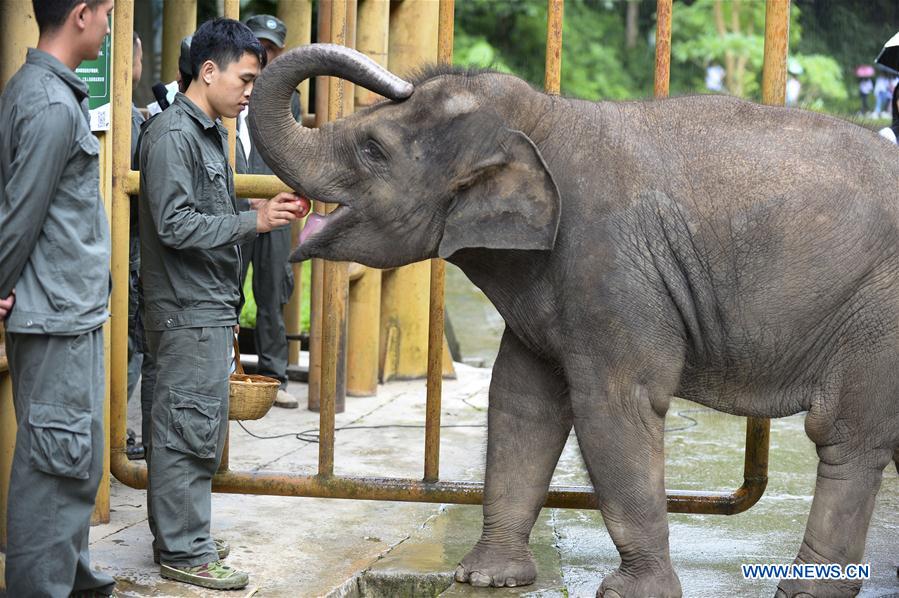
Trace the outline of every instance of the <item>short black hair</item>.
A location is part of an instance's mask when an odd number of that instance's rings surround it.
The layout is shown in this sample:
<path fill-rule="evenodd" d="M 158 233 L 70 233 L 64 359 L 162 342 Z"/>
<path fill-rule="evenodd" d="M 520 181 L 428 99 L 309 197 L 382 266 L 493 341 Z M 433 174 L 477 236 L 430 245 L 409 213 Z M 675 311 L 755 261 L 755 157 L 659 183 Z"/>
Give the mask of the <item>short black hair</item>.
<path fill-rule="evenodd" d="M 76 6 L 82 3 L 87 4 L 88 8 L 92 9 L 103 2 L 103 0 L 32 0 L 33 9 L 40 33 L 45 33 L 56 30 L 64 24 L 68 16 Z"/>
<path fill-rule="evenodd" d="M 218 17 L 203 23 L 193 35 L 190 47 L 190 57 L 193 81 L 198 78 L 202 64 L 211 59 L 221 69 L 226 69 L 230 63 L 239 61 L 245 53 L 251 53 L 259 59 L 261 65 L 265 67 L 266 59 L 266 53 L 260 42 L 248 27 L 239 21 L 222 17 Z"/>

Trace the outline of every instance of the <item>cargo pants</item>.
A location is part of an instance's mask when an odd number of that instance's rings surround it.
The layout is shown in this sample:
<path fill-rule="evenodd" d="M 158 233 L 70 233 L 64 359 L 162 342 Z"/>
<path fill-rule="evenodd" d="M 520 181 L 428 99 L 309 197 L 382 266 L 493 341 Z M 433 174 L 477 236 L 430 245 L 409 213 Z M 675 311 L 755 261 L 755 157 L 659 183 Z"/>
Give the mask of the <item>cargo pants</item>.
<path fill-rule="evenodd" d="M 210 532 L 211 516 L 211 480 L 221 461 L 228 424 L 228 380 L 233 331 L 231 325 L 144 332 L 157 369 L 152 410 L 152 442 L 147 456 L 149 471 L 148 489 L 149 523 L 162 563 L 180 567 L 201 565 L 218 559 Z"/>
<path fill-rule="evenodd" d="M 7 595 L 16 598 L 43 597 L 65 597 L 78 592 L 112 593 L 115 583 L 111 576 L 89 569 L 89 525 L 103 469 L 104 436 L 103 413 L 105 378 L 102 327 L 79 335 L 65 336 L 7 333 L 7 345 L 17 424 L 17 435 L 9 487 L 6 568 Z"/>

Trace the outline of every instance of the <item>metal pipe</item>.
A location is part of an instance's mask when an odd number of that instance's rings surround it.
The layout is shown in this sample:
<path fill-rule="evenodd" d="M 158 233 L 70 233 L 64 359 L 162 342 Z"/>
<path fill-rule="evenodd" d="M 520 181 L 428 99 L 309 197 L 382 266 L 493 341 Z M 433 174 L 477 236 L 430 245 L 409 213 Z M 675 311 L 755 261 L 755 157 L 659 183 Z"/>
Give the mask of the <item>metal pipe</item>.
<path fill-rule="evenodd" d="M 365 500 L 386 500 L 402 502 L 418 502 L 468 504 L 483 504 L 483 485 L 479 483 L 445 481 L 430 483 L 419 480 L 398 478 L 373 478 L 330 476 L 305 476 L 287 472 L 230 470 L 213 476 L 213 491 L 228 493 Z M 743 483 L 735 492 L 667 491 L 667 511 L 673 513 L 732 515 L 745 511 L 755 504 L 764 492 L 766 482 L 764 478 L 746 478 Z M 591 487 L 550 486 L 544 507 L 556 508 L 597 509 L 595 493 Z M 145 464 L 128 461 L 123 452 L 113 453 L 113 471 L 119 481 L 133 488 L 146 488 L 147 472 Z"/>
<path fill-rule="evenodd" d="M 228 143 L 228 160 L 233 173 L 236 168 L 236 143 L 237 139 L 236 122 L 236 118 L 228 118 L 222 117 L 222 121 L 227 131 Z M 236 20 L 240 20 L 240 0 L 224 0 L 224 17 Z M 177 43 L 180 49 L 180 38 Z M 168 3 L 172 0 L 168 0 L 167 5 Z"/>
<path fill-rule="evenodd" d="M 545 64 L 545 75 L 544 88 L 547 93 L 555 95 L 560 94 L 561 76 L 561 63 L 562 43 L 564 0 L 548 0 L 547 11 L 547 38 Z"/>
<path fill-rule="evenodd" d="M 465 504 L 477 505 L 483 502 L 483 485 L 475 482 L 439 482 L 431 483 L 411 479 L 304 476 L 283 472 L 229 472 L 213 477 L 213 490 L 217 492 L 344 499 Z M 748 509 L 762 494 L 758 489 L 746 484 L 733 493 L 681 491 L 668 492 L 668 512 L 679 513 L 734 515 Z M 597 509 L 596 496 L 591 487 L 552 486 L 549 491 L 544 506 L 550 508 Z"/>
<path fill-rule="evenodd" d="M 323 269 L 323 286 L 324 290 L 321 356 L 321 377 L 319 467 L 318 476 L 332 476 L 334 464 L 334 421 L 338 397 L 338 365 L 341 347 L 340 337 L 345 325 L 346 296 L 348 281 L 348 263 L 325 261 Z M 348 38 L 348 2 L 344 0 L 332 0 L 331 5 L 330 34 L 331 43 L 346 45 Z M 329 77 L 328 120 L 332 121 L 342 117 L 346 108 L 346 87 L 340 78 Z"/>
<path fill-rule="evenodd" d="M 654 81 L 654 98 L 666 98 L 669 94 L 672 14 L 672 0 L 657 0 L 657 7 L 656 59 Z"/>
<path fill-rule="evenodd" d="M 323 260 L 315 257 L 311 262 L 311 309 L 308 389 L 307 406 L 309 410 L 315 411 L 320 409 L 321 391 L 321 375 L 323 308 L 324 297 L 323 284 Z M 315 107 L 316 127 L 320 127 L 328 119 L 329 77 L 316 77 L 314 82 L 316 92 Z M 319 0 L 317 20 L 317 39 L 320 43 L 331 42 L 331 0 Z M 316 213 L 322 214 L 326 213 L 326 206 L 320 202 L 314 202 L 313 209 Z"/>
<path fill-rule="evenodd" d="M 334 437 L 333 411 L 321 420 L 321 441 L 331 446 L 324 459 L 320 451 L 319 476 L 302 476 L 273 472 L 229 472 L 216 475 L 213 481 L 213 489 L 220 492 L 422 502 L 452 502 L 462 504 L 479 504 L 482 499 L 482 484 L 468 482 L 434 482 L 403 479 L 333 477 L 333 449 Z M 707 514 L 735 514 L 750 508 L 762 495 L 767 483 L 767 467 L 770 425 L 768 420 L 748 418 L 747 425 L 743 484 L 733 492 L 668 491 L 667 498 L 668 512 Z M 774 61 L 775 51 L 769 51 L 769 30 L 766 24 L 766 71 L 779 65 L 782 70 L 779 88 L 776 77 L 765 77 L 765 97 L 783 102 L 785 71 L 786 27 L 774 25 L 774 17 L 782 22 L 789 14 L 789 3 L 782 0 L 769 0 L 769 17 L 772 36 L 780 36 L 780 42 L 770 41 L 781 57 Z M 146 466 L 128 461 L 124 451 L 125 401 L 113 401 L 113 437 L 112 470 L 118 479 L 129 486 L 141 488 L 146 486 Z M 551 487 L 545 507 L 596 509 L 595 493 L 588 487 Z M 273 195 L 284 186 L 274 177 L 243 175 L 236 178 L 236 186 L 241 194 L 254 195 L 260 189 L 269 189 Z M 114 196 L 137 191 L 137 173 L 127 171 L 124 176 L 114 176 Z M 430 470 L 426 461 L 426 476 L 437 477 L 437 461 Z M 116 12 L 120 17 L 120 7 L 126 0 L 121 0 Z M 120 172 L 114 160 L 113 173 Z M 343 105 L 338 99 L 330 105 Z"/>
<path fill-rule="evenodd" d="M 445 262 L 441 259 L 431 259 L 428 351 L 424 465 L 424 474 L 423 478 L 425 482 L 436 482 L 439 478 L 440 436 L 444 335 L 445 293 Z M 440 0 L 438 23 L 438 63 L 452 64 L 454 21 L 454 0 Z"/>
<path fill-rule="evenodd" d="M 131 76 L 133 13 L 133 1 L 119 0 L 114 11 L 113 69 L 112 120 L 113 139 L 112 172 L 112 266 L 113 280 L 112 303 L 111 373 L 110 434 L 110 470 L 115 477 L 125 483 L 139 481 L 138 467 L 131 464 L 126 455 L 127 391 L 127 317 L 117 317 L 116 314 L 128 314 L 128 291 L 130 195 L 138 192 L 138 173 L 130 171 L 131 157 L 130 135 L 131 131 Z M 180 46 L 180 37 L 175 45 Z M 145 475 L 142 487 L 146 486 Z"/>
<path fill-rule="evenodd" d="M 285 41 L 286 49 L 308 44 L 311 40 L 312 14 L 312 0 L 279 0 L 277 8 L 278 17 L 285 23 L 287 34 Z M 302 271 L 304 263 L 293 263 L 291 266 L 295 282 L 293 292 L 283 311 L 286 331 L 289 338 L 300 334 L 301 330 Z M 298 86 L 301 110 L 304 117 L 308 117 L 309 105 L 309 80 L 303 82 Z M 291 340 L 288 344 L 288 365 L 298 365 L 300 357 L 300 342 Z M 295 247 L 298 243 L 302 222 L 296 222 L 291 225 L 291 246 Z"/>
<path fill-rule="evenodd" d="M 235 184 L 235 191 L 238 196 L 249 197 L 272 197 L 278 193 L 290 191 L 290 187 L 285 184 L 273 175 L 236 174 L 234 178 Z M 138 194 L 140 187 L 138 171 L 129 170 L 124 176 L 123 189 L 126 194 Z"/>

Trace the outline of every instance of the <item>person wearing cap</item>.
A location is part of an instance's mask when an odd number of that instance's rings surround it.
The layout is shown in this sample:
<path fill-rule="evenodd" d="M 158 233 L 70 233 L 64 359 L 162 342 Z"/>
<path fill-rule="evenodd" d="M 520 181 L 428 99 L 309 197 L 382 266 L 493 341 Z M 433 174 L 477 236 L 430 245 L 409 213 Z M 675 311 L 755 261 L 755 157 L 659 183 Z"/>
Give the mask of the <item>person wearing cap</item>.
<path fill-rule="evenodd" d="M 255 332 L 255 342 L 258 358 L 258 374 L 278 379 L 281 384 L 274 405 L 283 408 L 297 408 L 298 401 L 287 392 L 287 375 L 288 347 L 283 312 L 284 305 L 288 302 L 294 287 L 293 271 L 288 261 L 291 248 L 291 232 L 289 227 L 283 227 L 258 236 L 242 246 L 242 262 L 241 281 L 245 280 L 251 262 L 253 266 L 252 285 L 257 310 Z M 247 19 L 245 23 L 264 47 L 269 63 L 283 53 L 287 32 L 285 24 L 279 18 L 269 15 L 256 15 Z M 238 118 L 237 129 L 238 133 L 236 169 L 239 174 L 251 174 L 272 175 L 272 171 L 253 147 L 246 121 L 247 112 L 252 109 L 252 97 L 249 107 Z M 292 103 L 294 117 L 299 121 L 302 116 L 298 94 L 294 93 Z M 252 208 L 263 200 L 251 198 L 242 208 Z"/>

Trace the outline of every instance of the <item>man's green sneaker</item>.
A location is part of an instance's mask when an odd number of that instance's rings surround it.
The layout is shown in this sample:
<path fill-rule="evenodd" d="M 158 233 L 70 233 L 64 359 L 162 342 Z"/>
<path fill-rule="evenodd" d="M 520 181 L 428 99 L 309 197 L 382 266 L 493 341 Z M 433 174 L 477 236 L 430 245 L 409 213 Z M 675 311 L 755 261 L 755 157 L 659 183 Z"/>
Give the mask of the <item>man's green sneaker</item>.
<path fill-rule="evenodd" d="M 221 590 L 241 589 L 249 584 L 248 574 L 227 565 L 220 561 L 214 562 L 192 567 L 179 567 L 162 564 L 160 568 L 160 575 L 164 578 L 212 589 Z"/>
<path fill-rule="evenodd" d="M 224 540 L 213 538 L 215 549 L 219 560 L 225 559 L 230 553 L 230 545 Z M 154 548 L 153 551 L 153 559 L 155 564 L 160 564 L 160 553 L 158 549 Z"/>

